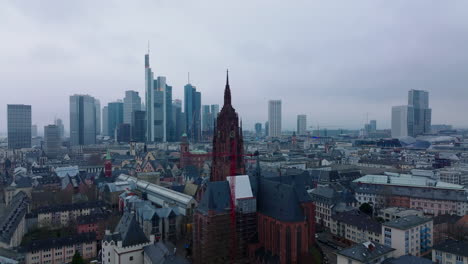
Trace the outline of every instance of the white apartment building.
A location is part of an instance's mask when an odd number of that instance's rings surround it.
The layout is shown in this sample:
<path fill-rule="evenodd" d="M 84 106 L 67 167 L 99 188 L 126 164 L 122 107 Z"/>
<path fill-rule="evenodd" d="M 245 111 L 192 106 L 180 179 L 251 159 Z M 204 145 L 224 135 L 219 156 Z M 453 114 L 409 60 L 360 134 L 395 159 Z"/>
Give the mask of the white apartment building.
<path fill-rule="evenodd" d="M 382 243 L 387 246 L 396 249 L 394 256 L 397 257 L 410 254 L 416 256 L 420 256 L 428 251 L 432 247 L 433 227 L 433 223 L 432 219 L 412 215 L 400 218 L 382 224 Z"/>
<path fill-rule="evenodd" d="M 440 244 L 434 246 L 432 250 L 432 261 L 436 263 L 443 264 L 468 264 L 468 241 L 460 241 L 448 240 Z"/>
<path fill-rule="evenodd" d="M 25 246 L 23 249 L 25 253 L 25 264 L 41 264 L 64 263 L 71 263 L 74 254 L 78 251 L 84 260 L 95 258 L 97 255 L 97 250 L 96 233 L 83 233 L 85 234 L 76 235 L 72 237 L 58 238 L 50 238 L 50 239 L 34 241 Z"/>

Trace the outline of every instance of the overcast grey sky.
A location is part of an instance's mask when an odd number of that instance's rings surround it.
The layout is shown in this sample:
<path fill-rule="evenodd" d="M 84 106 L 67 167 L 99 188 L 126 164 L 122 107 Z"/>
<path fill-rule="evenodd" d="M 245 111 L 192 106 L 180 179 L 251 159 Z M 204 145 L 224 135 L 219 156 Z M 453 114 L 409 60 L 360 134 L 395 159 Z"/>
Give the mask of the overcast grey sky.
<path fill-rule="evenodd" d="M 433 110 L 433 123 L 445 123 L 468 127 L 468 1 L 393 0 L 339 1 L 203 1 L 175 0 L 119 1 L 7 0 L 0 3 L 0 131 L 6 131 L 6 103 L 32 104 L 33 120 L 39 127 L 52 122 L 55 116 L 63 119 L 68 130 L 69 95 L 77 93 L 89 94 L 101 100 L 101 105 L 124 97 L 124 90 L 137 90 L 144 97 L 144 55 L 149 40 L 151 44 L 151 64 L 155 75 L 166 76 L 174 91 L 173 98 L 183 99 L 183 86 L 187 80 L 187 72 L 191 73 L 191 81 L 202 93 L 202 104 L 222 103 L 226 67 L 230 69 L 230 79 L 234 106 L 244 121 L 244 127 L 251 129 L 256 121 L 265 122 L 267 118 L 267 100 L 282 99 L 283 128 L 294 128 L 297 114 L 307 114 L 309 125 L 334 126 L 357 128 L 364 124 L 367 111 L 370 119 L 377 119 L 379 127 L 389 127 L 391 106 L 406 104 L 408 89 L 424 89 L 430 91 L 430 105 Z"/>

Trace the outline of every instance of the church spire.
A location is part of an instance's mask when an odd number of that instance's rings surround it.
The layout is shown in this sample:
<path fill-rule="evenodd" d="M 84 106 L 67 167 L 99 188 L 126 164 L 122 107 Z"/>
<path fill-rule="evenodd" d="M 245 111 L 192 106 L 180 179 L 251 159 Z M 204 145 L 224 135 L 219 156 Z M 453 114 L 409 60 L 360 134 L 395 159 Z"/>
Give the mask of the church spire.
<path fill-rule="evenodd" d="M 224 97 L 224 105 L 231 105 L 231 94 L 230 90 L 229 81 L 228 71 L 227 69 L 226 83 Z"/>

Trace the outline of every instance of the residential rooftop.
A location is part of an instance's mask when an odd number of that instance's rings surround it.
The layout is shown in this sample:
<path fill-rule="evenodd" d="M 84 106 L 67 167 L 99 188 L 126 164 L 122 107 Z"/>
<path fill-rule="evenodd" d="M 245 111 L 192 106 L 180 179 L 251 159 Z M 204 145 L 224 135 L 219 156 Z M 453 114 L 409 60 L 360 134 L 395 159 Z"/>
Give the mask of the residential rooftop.
<path fill-rule="evenodd" d="M 386 226 L 402 230 L 406 230 L 420 225 L 428 222 L 433 221 L 429 218 L 427 218 L 414 215 L 411 215 L 407 216 L 391 220 L 391 221 L 384 223 L 383 222 L 383 226 Z"/>
<path fill-rule="evenodd" d="M 363 263 L 368 263 L 381 257 L 395 250 L 393 248 L 374 242 L 363 242 L 365 243 L 360 243 L 353 246 L 349 248 L 344 249 L 336 253 Z"/>
<path fill-rule="evenodd" d="M 96 234 L 93 232 L 89 233 L 85 233 L 74 235 L 69 237 L 55 238 L 51 238 L 33 241 L 29 243 L 20 249 L 21 252 L 28 252 L 48 249 L 55 248 L 59 248 L 64 246 L 68 246 L 96 241 Z"/>
<path fill-rule="evenodd" d="M 445 252 L 450 253 L 461 256 L 468 257 L 468 241 L 447 240 L 439 244 L 433 246 L 433 249 L 436 250 Z"/>

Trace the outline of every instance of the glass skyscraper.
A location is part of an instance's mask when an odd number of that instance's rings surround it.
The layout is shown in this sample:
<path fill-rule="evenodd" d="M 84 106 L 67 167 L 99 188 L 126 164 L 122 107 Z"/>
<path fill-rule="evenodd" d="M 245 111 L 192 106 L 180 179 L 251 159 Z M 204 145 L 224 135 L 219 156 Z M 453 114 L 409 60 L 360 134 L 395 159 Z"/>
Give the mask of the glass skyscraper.
<path fill-rule="evenodd" d="M 96 143 L 96 115 L 95 98 L 91 96 L 87 95 L 71 95 L 70 98 L 70 142 L 72 146 L 79 145 L 87 145 Z"/>
<path fill-rule="evenodd" d="M 108 115 L 107 113 L 108 130 L 109 136 L 113 138 L 115 137 L 115 132 L 119 125 L 123 123 L 123 120 L 124 106 L 123 102 L 112 102 L 108 104 Z"/>
<path fill-rule="evenodd" d="M 189 139 L 195 142 L 199 141 L 201 137 L 201 93 L 196 91 L 196 87 L 190 84 L 186 84 L 184 88 L 184 106 L 186 126 L 186 132 Z"/>
<path fill-rule="evenodd" d="M 48 158 L 52 158 L 53 159 L 57 158 L 60 153 L 61 141 L 60 132 L 60 128 L 56 125 L 48 125 L 44 127 L 44 151 L 46 154 Z"/>
<path fill-rule="evenodd" d="M 124 117 L 123 122 L 127 124 L 133 124 L 132 121 L 133 112 L 139 110 L 141 110 L 141 99 L 138 92 L 129 90 L 131 91 L 125 91 L 124 106 Z"/>
<path fill-rule="evenodd" d="M 8 136 L 8 148 L 10 149 L 31 148 L 31 142 L 32 118 L 31 105 L 7 105 L 7 114 Z"/>
<path fill-rule="evenodd" d="M 415 136 L 420 135 L 426 133 L 430 133 L 431 123 L 431 117 L 432 111 L 429 107 L 429 94 L 427 91 L 419 90 L 410 90 L 408 93 L 408 105 L 413 107 L 414 115 L 413 122 L 414 120 L 413 130 L 414 128 L 413 135 Z"/>

